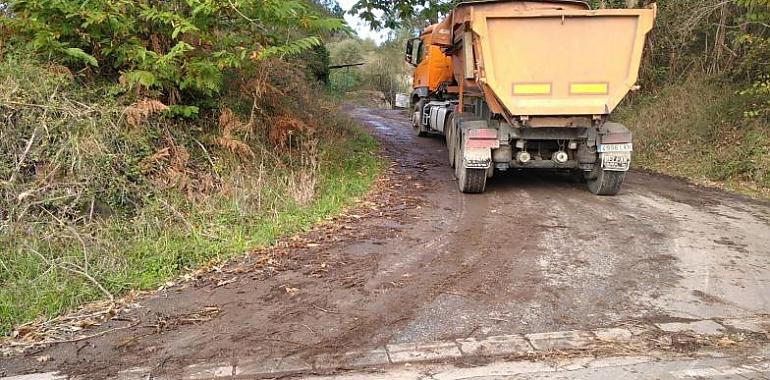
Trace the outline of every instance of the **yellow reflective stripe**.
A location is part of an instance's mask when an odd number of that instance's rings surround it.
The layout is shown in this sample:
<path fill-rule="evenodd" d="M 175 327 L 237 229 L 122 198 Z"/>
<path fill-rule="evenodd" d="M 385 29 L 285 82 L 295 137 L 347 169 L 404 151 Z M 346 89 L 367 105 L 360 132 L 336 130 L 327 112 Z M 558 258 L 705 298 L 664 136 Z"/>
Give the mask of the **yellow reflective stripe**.
<path fill-rule="evenodd" d="M 551 94 L 551 84 L 513 84 L 513 95 L 532 95 Z"/>
<path fill-rule="evenodd" d="M 570 93 L 575 94 L 608 94 L 608 83 L 574 83 L 570 85 Z"/>

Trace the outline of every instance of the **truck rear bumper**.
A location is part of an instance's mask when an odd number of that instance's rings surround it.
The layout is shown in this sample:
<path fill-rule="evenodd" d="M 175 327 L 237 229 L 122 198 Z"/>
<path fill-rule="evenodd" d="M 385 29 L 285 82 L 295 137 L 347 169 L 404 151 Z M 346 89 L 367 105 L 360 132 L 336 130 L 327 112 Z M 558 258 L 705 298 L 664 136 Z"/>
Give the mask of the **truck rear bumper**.
<path fill-rule="evenodd" d="M 575 160 L 571 160 L 564 163 L 559 163 L 555 161 L 551 160 L 532 160 L 526 163 L 522 163 L 514 160 L 507 164 L 507 168 L 520 169 L 580 169 L 581 167 L 580 163 Z M 502 168 L 498 163 L 498 168 Z M 590 165 L 592 168 L 593 164 Z"/>

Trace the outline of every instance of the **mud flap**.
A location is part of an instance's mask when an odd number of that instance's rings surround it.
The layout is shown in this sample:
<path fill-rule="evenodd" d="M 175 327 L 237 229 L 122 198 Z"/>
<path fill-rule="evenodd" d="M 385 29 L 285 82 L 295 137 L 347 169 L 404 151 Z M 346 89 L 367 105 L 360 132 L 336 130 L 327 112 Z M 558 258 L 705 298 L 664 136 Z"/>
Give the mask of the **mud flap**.
<path fill-rule="evenodd" d="M 631 161 L 632 147 L 632 134 L 626 127 L 619 123 L 607 122 L 600 128 L 598 151 L 600 152 L 599 157 L 600 169 L 608 171 L 624 172 L 629 170 Z"/>
<path fill-rule="evenodd" d="M 474 169 L 487 169 L 491 166 L 492 156 L 490 148 L 477 148 L 465 147 L 463 154 L 463 164 L 465 168 Z"/>
<path fill-rule="evenodd" d="M 604 123 L 599 131 L 600 140 L 599 143 L 602 144 L 632 143 L 632 135 L 630 131 L 623 125 L 618 123 L 610 122 Z"/>
<path fill-rule="evenodd" d="M 492 149 L 499 148 L 499 142 L 496 129 L 484 128 L 470 129 L 465 131 L 465 140 L 463 154 L 463 164 L 465 168 L 472 169 L 490 169 L 492 160 Z"/>

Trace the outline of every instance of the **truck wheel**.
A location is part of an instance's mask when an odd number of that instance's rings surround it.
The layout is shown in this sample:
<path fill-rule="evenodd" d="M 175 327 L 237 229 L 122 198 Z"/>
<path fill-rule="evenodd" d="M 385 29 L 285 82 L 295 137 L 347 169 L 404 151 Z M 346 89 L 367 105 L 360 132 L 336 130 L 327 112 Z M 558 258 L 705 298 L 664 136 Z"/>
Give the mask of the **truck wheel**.
<path fill-rule="evenodd" d="M 586 179 L 589 190 L 596 195 L 616 195 L 620 189 L 625 177 L 626 172 L 602 170 L 595 168 L 592 172 L 586 173 Z"/>
<path fill-rule="evenodd" d="M 458 140 L 454 137 L 458 134 L 458 120 L 463 120 L 461 119 L 470 115 L 467 113 L 462 113 L 452 112 L 448 117 L 445 123 L 444 133 L 448 152 L 450 167 L 455 168 L 457 161 L 455 148 Z"/>
<path fill-rule="evenodd" d="M 463 193 L 484 193 L 487 177 L 487 169 L 470 169 L 462 167 L 460 170 L 458 181 L 459 190 Z"/>
<path fill-rule="evenodd" d="M 415 120 L 413 120 L 413 128 L 416 136 L 420 137 L 424 137 L 428 134 L 425 130 L 425 128 L 421 126 L 422 109 L 423 109 L 426 100 L 419 100 L 415 105 L 413 111 L 413 117 L 415 117 Z"/>
<path fill-rule="evenodd" d="M 459 129 L 453 129 L 454 152 L 455 176 L 457 178 L 459 190 L 463 193 L 484 193 L 487 177 L 487 169 L 470 169 L 465 167 L 463 163 L 463 154 L 462 139 L 457 137 L 461 134 Z"/>
<path fill-rule="evenodd" d="M 452 114 L 450 118 L 445 129 L 445 135 L 446 145 L 448 153 L 449 159 L 449 163 L 451 168 L 455 168 L 455 155 L 454 142 L 453 137 L 454 139 L 455 120 Z"/>
<path fill-rule="evenodd" d="M 454 168 L 453 173 L 456 179 L 460 179 L 460 170 L 463 165 L 462 149 L 461 144 L 461 138 L 457 135 L 461 135 L 459 128 L 454 122 L 451 134 L 451 149 L 450 153 L 452 156 L 451 160 Z"/>

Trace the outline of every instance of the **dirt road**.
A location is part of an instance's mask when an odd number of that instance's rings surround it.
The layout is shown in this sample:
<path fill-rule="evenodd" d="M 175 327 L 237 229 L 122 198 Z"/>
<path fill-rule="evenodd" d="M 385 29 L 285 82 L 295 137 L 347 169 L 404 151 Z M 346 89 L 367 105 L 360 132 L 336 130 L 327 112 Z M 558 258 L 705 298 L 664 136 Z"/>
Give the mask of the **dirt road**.
<path fill-rule="evenodd" d="M 141 306 L 93 332 L 123 328 L 89 339 L 42 348 L 23 356 L 1 360 L 0 376 L 54 369 L 100 379 L 137 365 L 172 375 L 188 364 L 200 361 L 342 352 L 386 344 L 613 326 L 631 320 L 661 322 L 770 314 L 770 204 L 690 185 L 675 179 L 632 171 L 620 195 L 613 197 L 595 197 L 571 176 L 543 173 L 513 173 L 491 180 L 484 195 L 461 195 L 456 189 L 441 138 L 415 138 L 403 112 L 358 108 L 350 110 L 382 143 L 384 153 L 395 164 L 371 197 L 346 215 L 297 238 L 287 240 L 274 249 L 259 252 L 185 286 L 169 288 L 141 302 Z"/>

